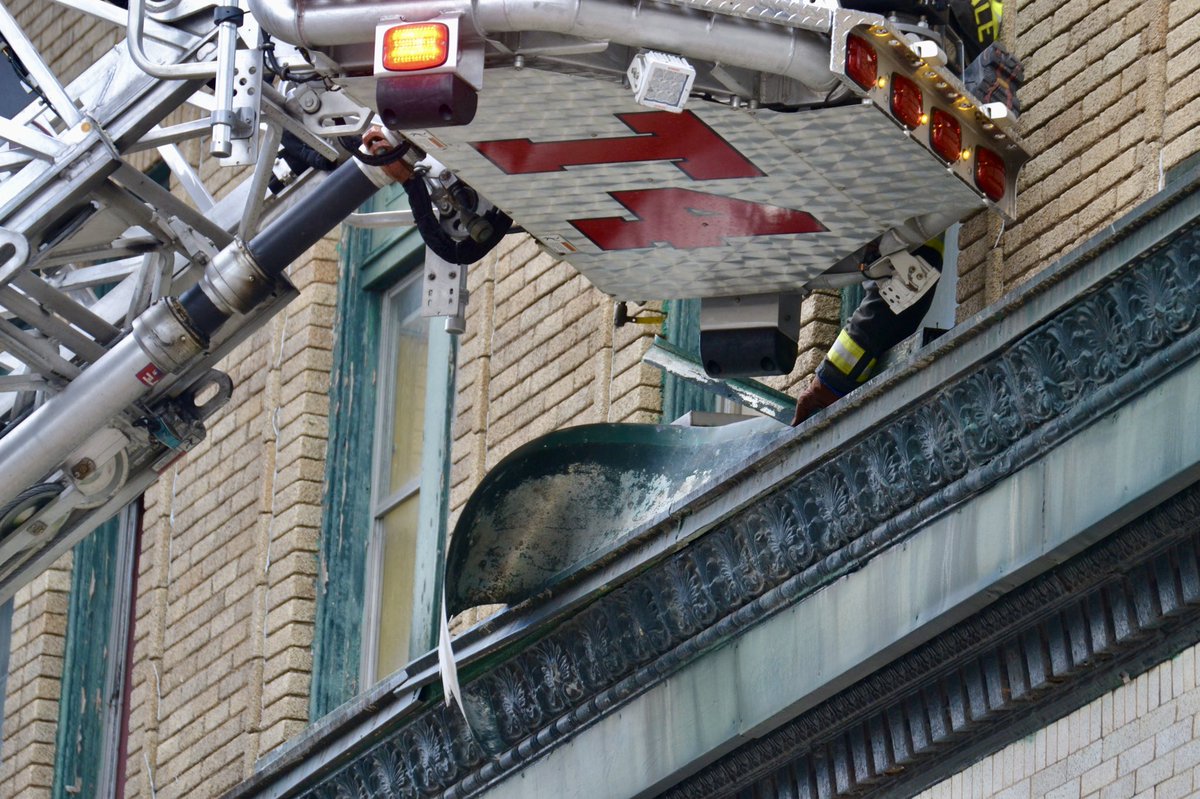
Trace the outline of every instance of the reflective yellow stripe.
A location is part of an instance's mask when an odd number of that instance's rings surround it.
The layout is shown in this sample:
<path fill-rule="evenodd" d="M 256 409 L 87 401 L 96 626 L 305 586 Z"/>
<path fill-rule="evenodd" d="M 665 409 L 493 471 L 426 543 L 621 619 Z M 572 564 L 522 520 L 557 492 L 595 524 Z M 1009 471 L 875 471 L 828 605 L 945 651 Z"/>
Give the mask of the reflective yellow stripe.
<path fill-rule="evenodd" d="M 857 382 L 862 383 L 867 381 L 870 377 L 876 364 L 876 359 L 871 359 L 871 360 L 862 371 L 857 378 Z"/>
<path fill-rule="evenodd" d="M 942 234 L 927 241 L 923 246 L 931 248 L 940 254 L 944 256 L 945 252 L 945 235 Z"/>
<path fill-rule="evenodd" d="M 842 330 L 827 355 L 828 360 L 840 371 L 848 377 L 853 371 L 860 360 L 866 351 L 852 339 L 845 330 Z"/>
<path fill-rule="evenodd" d="M 974 17 L 977 30 L 977 40 L 982 44 L 986 45 L 999 38 L 999 28 L 1002 15 L 1002 3 L 998 0 L 971 0 L 974 11 Z"/>
<path fill-rule="evenodd" d="M 834 346 L 840 346 L 844 348 L 849 356 L 856 362 L 865 354 L 865 350 L 843 329 L 839 334 Z"/>
<path fill-rule="evenodd" d="M 839 371 L 848 376 L 852 370 L 852 365 L 845 360 L 838 351 L 835 345 L 827 354 L 827 358 Z"/>

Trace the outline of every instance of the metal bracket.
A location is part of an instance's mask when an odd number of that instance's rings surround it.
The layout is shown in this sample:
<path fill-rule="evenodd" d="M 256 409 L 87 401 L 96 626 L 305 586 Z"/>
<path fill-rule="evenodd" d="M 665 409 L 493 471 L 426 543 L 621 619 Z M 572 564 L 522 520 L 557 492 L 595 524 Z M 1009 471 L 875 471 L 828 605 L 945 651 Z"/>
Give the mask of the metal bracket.
<path fill-rule="evenodd" d="M 877 281 L 877 286 L 882 297 L 893 312 L 898 314 L 913 305 L 936 284 L 940 273 L 921 258 L 902 250 L 887 256 L 884 260 L 890 260 L 894 273 Z"/>
<path fill-rule="evenodd" d="M 185 323 L 186 314 L 175 298 L 166 297 L 153 305 L 133 321 L 133 335 L 143 352 L 148 355 L 156 367 L 172 372 L 177 372 L 186 366 L 193 357 L 208 346 L 208 342 Z"/>
<path fill-rule="evenodd" d="M 305 87 L 298 95 L 299 101 L 298 106 L 304 114 L 303 121 L 306 128 L 315 135 L 323 137 L 352 136 L 362 135 L 374 117 L 371 109 L 355 101 L 343 91 L 313 91 L 311 87 Z M 315 97 L 318 101 L 314 106 L 311 100 Z"/>
<path fill-rule="evenodd" d="M 6 285 L 28 261 L 30 250 L 27 239 L 19 233 L 0 227 L 0 285 Z"/>
<path fill-rule="evenodd" d="M 427 248 L 425 260 L 425 275 L 422 317 L 446 316 L 446 331 L 453 333 L 462 333 L 465 329 L 465 313 L 469 297 L 466 287 L 466 266 L 451 263 L 443 259 Z"/>
<path fill-rule="evenodd" d="M 271 284 L 269 279 L 242 242 L 236 241 L 218 253 L 206 269 L 201 279 L 201 285 L 205 294 L 219 309 L 228 314 L 249 312 Z"/>

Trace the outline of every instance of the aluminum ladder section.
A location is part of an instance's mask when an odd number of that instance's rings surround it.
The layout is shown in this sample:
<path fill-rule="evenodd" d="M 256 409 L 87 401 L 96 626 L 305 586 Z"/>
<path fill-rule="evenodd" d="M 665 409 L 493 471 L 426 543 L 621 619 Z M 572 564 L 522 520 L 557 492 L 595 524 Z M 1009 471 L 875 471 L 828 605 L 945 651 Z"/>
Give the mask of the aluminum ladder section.
<path fill-rule="evenodd" d="M 55 0 L 58 4 L 120 27 L 128 36 L 67 85 L 53 73 L 9 10 L 0 2 L 0 33 L 36 88 L 29 105 L 11 119 L 0 117 L 0 438 L 14 435 L 33 448 L 42 432 L 23 423 L 30 413 L 74 381 L 130 331 L 133 319 L 162 297 L 177 295 L 196 281 L 211 257 L 237 237 L 248 239 L 276 212 L 300 199 L 320 180 L 310 170 L 275 195 L 267 191 L 285 129 L 328 158 L 339 156 L 315 122 L 287 110 L 284 96 L 262 79 L 261 35 L 252 18 L 214 23 L 213 2 L 190 0 L 153 3 L 147 14 L 143 0 L 131 1 L 129 13 L 99 0 Z M 78 429 L 79 450 L 31 488 L 0 484 L 0 602 L 141 492 L 183 451 L 203 437 L 203 419 L 228 399 L 231 383 L 211 365 L 296 294 L 285 287 L 270 303 L 223 328 L 203 363 L 180 376 L 163 379 L 144 402 L 119 414 L 104 430 Z M 177 144 L 201 138 L 205 156 L 236 167 L 234 187 L 217 202 Z M 163 188 L 138 168 L 157 160 L 166 165 L 186 199 Z"/>

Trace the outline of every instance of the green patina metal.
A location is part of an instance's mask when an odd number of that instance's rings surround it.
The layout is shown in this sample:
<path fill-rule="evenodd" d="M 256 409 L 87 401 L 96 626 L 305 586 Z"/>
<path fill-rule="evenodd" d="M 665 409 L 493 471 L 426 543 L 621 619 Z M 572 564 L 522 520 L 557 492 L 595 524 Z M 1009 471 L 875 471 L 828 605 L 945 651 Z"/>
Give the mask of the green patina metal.
<path fill-rule="evenodd" d="M 848 321 L 864 298 L 864 287 L 860 284 L 854 284 L 842 288 L 839 293 L 840 308 L 839 309 L 839 323 L 844 326 Z"/>
<path fill-rule="evenodd" d="M 771 419 L 756 419 L 716 428 L 621 424 L 596 424 L 563 429 L 537 439 L 511 453 L 487 475 L 465 506 L 451 539 L 446 578 L 447 603 L 452 614 L 481 604 L 515 604 L 559 584 L 618 550 L 648 524 L 663 520 L 677 504 L 702 492 L 725 472 L 724 465 L 738 463 L 789 431 Z"/>
<path fill-rule="evenodd" d="M 710 390 L 665 371 L 662 378 L 662 422 L 668 423 L 679 418 L 690 411 L 716 411 L 717 397 Z M 665 339 L 683 352 L 698 359 L 699 353 L 699 300 L 672 300 L 665 304 L 666 318 L 663 324 L 662 334 Z"/>
<path fill-rule="evenodd" d="M 105 754 L 105 721 L 109 698 L 105 692 L 109 681 L 111 630 L 115 597 L 120 577 L 117 569 L 121 539 L 119 519 L 112 519 L 78 544 L 74 550 L 55 755 L 54 781 L 51 796 L 55 799 L 101 795 L 100 783 Z"/>

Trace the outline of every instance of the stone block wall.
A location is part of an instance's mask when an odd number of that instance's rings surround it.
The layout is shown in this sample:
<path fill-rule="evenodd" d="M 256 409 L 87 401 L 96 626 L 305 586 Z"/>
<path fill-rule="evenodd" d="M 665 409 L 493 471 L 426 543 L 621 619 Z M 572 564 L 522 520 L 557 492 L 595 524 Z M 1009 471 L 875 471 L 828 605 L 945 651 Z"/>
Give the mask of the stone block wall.
<path fill-rule="evenodd" d="M 1200 93 L 1193 77 L 1200 34 L 1200 5 L 1194 0 L 1068 0 L 1023 0 L 1004 4 L 1003 39 L 1022 58 L 1026 71 L 1019 128 L 1035 156 L 1020 174 L 1017 221 L 1006 225 L 996 214 L 979 214 L 962 226 L 958 295 L 960 320 L 984 307 L 1078 246 L 1162 188 L 1169 171 L 1199 149 Z"/>

